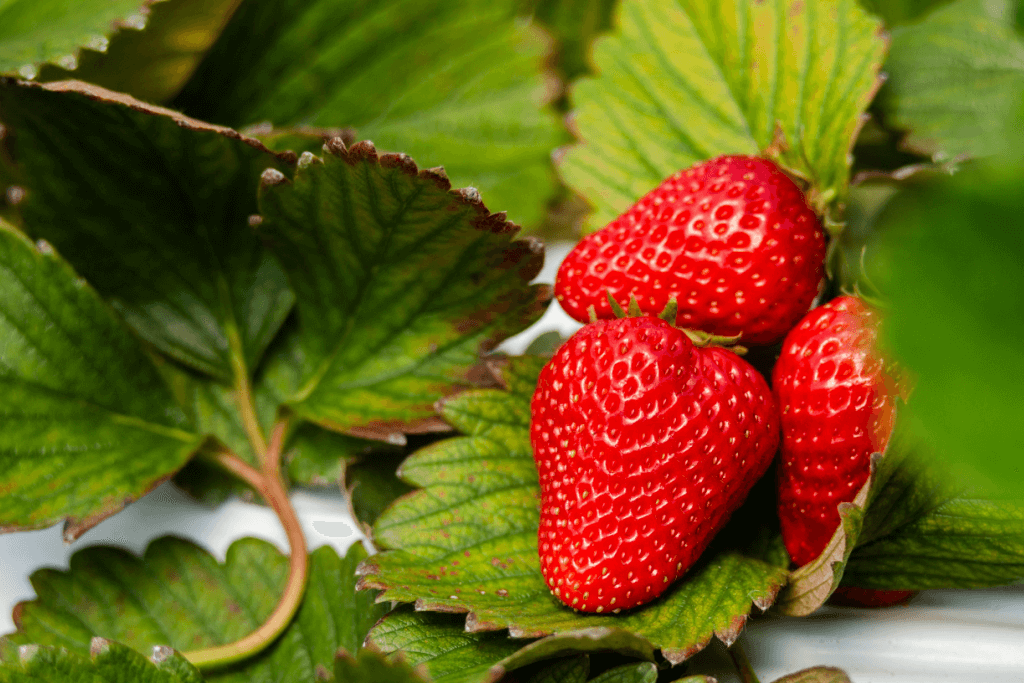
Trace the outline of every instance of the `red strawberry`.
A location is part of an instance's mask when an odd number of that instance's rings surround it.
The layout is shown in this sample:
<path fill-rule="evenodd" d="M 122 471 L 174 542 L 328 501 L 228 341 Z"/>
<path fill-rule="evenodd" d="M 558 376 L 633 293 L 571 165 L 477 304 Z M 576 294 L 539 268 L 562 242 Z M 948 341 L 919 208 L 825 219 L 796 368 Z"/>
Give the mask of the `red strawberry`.
<path fill-rule="evenodd" d="M 826 240 L 820 223 L 794 182 L 769 160 L 744 156 L 724 156 L 694 166 L 671 176 L 608 226 L 582 240 L 560 265 L 555 284 L 555 296 L 568 314 L 581 322 L 589 321 L 588 310 L 592 305 L 600 319 L 614 318 L 606 293 L 622 304 L 635 295 L 643 312 L 657 314 L 672 297 L 679 303 L 677 325 L 730 337 L 742 333 L 743 343 L 766 344 L 780 339 L 809 308 L 822 280 Z"/>
<path fill-rule="evenodd" d="M 585 612 L 615 611 L 632 608 L 655 598 L 687 571 L 769 465 L 779 442 L 776 405 L 762 375 L 732 352 L 717 347 L 697 348 L 682 331 L 653 316 L 600 321 L 584 327 L 562 346 L 541 373 L 532 404 L 531 438 L 542 491 L 539 549 L 542 572 L 550 589 L 564 604 Z"/>
<path fill-rule="evenodd" d="M 902 590 L 883 590 L 848 587 L 839 587 L 829 599 L 830 603 L 841 606 L 864 607 L 871 608 L 892 606 L 904 603 L 917 592 L 916 591 Z"/>
<path fill-rule="evenodd" d="M 876 348 L 878 315 L 857 298 L 842 296 L 810 312 L 787 336 L 773 374 L 773 388 L 781 410 L 782 446 L 778 475 L 779 507 L 783 538 L 790 555 L 797 565 L 807 564 L 823 551 L 840 523 L 837 505 L 852 500 L 869 477 L 870 455 L 885 448 L 894 426 L 896 385 L 886 372 L 885 360 Z"/>

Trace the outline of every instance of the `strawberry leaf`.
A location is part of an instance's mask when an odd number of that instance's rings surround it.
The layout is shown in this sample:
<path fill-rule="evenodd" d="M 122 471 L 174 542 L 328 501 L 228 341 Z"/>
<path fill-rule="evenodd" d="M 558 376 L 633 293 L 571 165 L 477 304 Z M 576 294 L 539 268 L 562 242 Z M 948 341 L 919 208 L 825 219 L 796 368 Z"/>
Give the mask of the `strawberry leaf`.
<path fill-rule="evenodd" d="M 698 566 L 651 604 L 620 615 L 583 615 L 570 610 L 550 594 L 540 573 L 537 546 L 539 487 L 529 439 L 530 401 L 544 358 L 512 359 L 503 375 L 508 391 L 482 390 L 464 393 L 443 403 L 443 417 L 467 436 L 442 441 L 415 453 L 400 467 L 400 477 L 421 489 L 397 501 L 375 523 L 375 537 L 379 545 L 395 549 L 369 558 L 361 567 L 361 587 L 384 589 L 379 599 L 416 603 L 418 609 L 469 613 L 465 626 L 469 632 L 509 628 L 513 637 L 536 637 L 598 627 L 623 629 L 661 649 L 666 658 L 676 663 L 702 649 L 715 634 L 728 643 L 738 635 L 753 603 L 766 610 L 785 579 L 786 570 L 746 542 L 736 543 L 740 530 L 752 530 L 770 516 L 760 506 L 736 513 L 732 527 L 719 535 L 722 541 L 707 551 Z"/>
<path fill-rule="evenodd" d="M 952 0 L 860 0 L 862 6 L 883 19 L 887 27 L 904 24 L 919 18 L 930 11 L 943 5 L 949 4 Z"/>
<path fill-rule="evenodd" d="M 527 679 L 525 683 L 585 683 L 589 673 L 589 659 L 586 655 L 578 657 L 562 659 L 542 669 Z"/>
<path fill-rule="evenodd" d="M 0 110 L 13 135 L 13 150 L 28 193 L 19 208 L 28 234 L 49 240 L 98 291 L 106 297 L 139 335 L 176 360 L 228 382 L 242 372 L 251 373 L 291 308 L 294 299 L 280 266 L 260 244 L 247 221 L 256 210 L 255 193 L 260 172 L 268 165 L 285 163 L 255 141 L 103 89 L 72 81 L 36 86 L 0 82 Z"/>
<path fill-rule="evenodd" d="M 100 638 L 93 638 L 88 649 L 88 657 L 60 648 L 27 645 L 20 648 L 11 656 L 6 656 L 0 663 L 0 683 L 35 683 L 39 681 L 87 681 L 91 683 L 203 683 L 203 677 L 189 662 L 169 648 L 155 647 L 149 659 L 123 645 Z"/>
<path fill-rule="evenodd" d="M 652 663 L 641 663 L 622 666 L 607 671 L 596 677 L 591 679 L 591 683 L 656 683 L 658 676 L 658 671 L 656 666 Z"/>
<path fill-rule="evenodd" d="M 554 116 L 542 108 L 546 85 L 540 66 L 545 44 L 532 30 L 513 19 L 518 1 L 471 0 L 455 3 L 439 0 L 385 0 L 369 3 L 350 0 L 265 0 L 243 4 L 173 106 L 204 120 L 239 126 L 267 121 L 277 126 L 305 125 L 354 127 L 362 139 L 373 139 L 382 150 L 408 153 L 425 167 L 444 165 L 456 186 L 471 185 L 479 189 L 493 208 L 508 211 L 514 220 L 529 226 L 538 222 L 554 186 L 549 154 L 565 137 Z"/>
<path fill-rule="evenodd" d="M 821 666 L 805 669 L 776 679 L 773 683 L 852 683 L 845 672 L 838 668 Z"/>
<path fill-rule="evenodd" d="M 335 661 L 335 682 L 340 683 L 427 683 L 428 679 L 405 663 L 402 659 L 389 659 L 373 648 L 369 647 L 360 650 L 355 657 L 344 649 L 340 650 Z"/>
<path fill-rule="evenodd" d="M 104 49 L 112 33 L 145 23 L 150 7 L 156 0 L 84 0 L 72 3 L 35 2 L 31 0 L 8 0 L 0 6 L 0 75 L 17 74 L 25 78 L 34 78 L 40 65 L 51 62 L 71 66 L 77 61 L 80 48 Z"/>
<path fill-rule="evenodd" d="M 136 25 L 132 29 L 119 31 L 110 38 L 109 45 L 100 50 L 89 47 L 79 52 L 76 65 L 65 61 L 62 66 L 48 65 L 40 69 L 39 79 L 45 81 L 76 79 L 86 81 L 151 102 L 163 102 L 177 94 L 197 67 L 206 52 L 212 45 L 241 0 L 162 0 L 151 5 L 142 30 Z"/>
<path fill-rule="evenodd" d="M 254 539 L 239 540 L 229 548 L 226 562 L 221 564 L 198 546 L 169 536 L 152 542 L 142 559 L 112 547 L 91 547 L 72 555 L 70 571 L 39 570 L 30 577 L 38 599 L 17 606 L 14 617 L 19 631 L 4 638 L 8 643 L 52 645 L 85 655 L 94 636 L 115 639 L 142 653 L 157 645 L 169 645 L 182 651 L 232 641 L 253 631 L 272 612 L 287 577 L 287 560 L 268 543 Z M 313 680 L 318 670 L 331 671 L 338 647 L 355 652 L 370 627 L 385 610 L 372 604 L 372 596 L 354 592 L 354 567 L 367 554 L 357 542 L 342 559 L 330 547 L 323 547 L 310 554 L 310 576 L 303 602 L 296 617 L 282 637 L 262 653 L 242 663 L 207 674 L 206 681 L 288 683 Z"/>
<path fill-rule="evenodd" d="M 70 540 L 156 486 L 184 464 L 199 446 L 202 438 L 188 431 L 185 419 L 143 348 L 89 286 L 44 242 L 36 246 L 14 230 L 0 227 L 0 410 L 5 422 L 0 441 L 0 491 L 4 500 L 0 513 L 0 532 L 45 527 L 65 519 L 65 538 Z"/>
<path fill-rule="evenodd" d="M 939 161 L 963 155 L 987 155 L 1002 152 L 1014 124 L 1009 117 L 1019 108 L 1024 87 L 1024 43 L 1005 19 L 990 16 L 989 4 L 978 0 L 960 0 L 935 11 L 921 21 L 893 29 L 890 55 L 885 67 L 890 77 L 881 99 L 891 125 L 908 130 L 905 144 L 914 150 L 930 154 Z"/>
<path fill-rule="evenodd" d="M 672 4 L 651 0 L 623 0 L 618 13 L 618 31 L 598 42 L 593 53 L 599 76 L 579 81 L 574 90 L 575 124 L 581 143 L 570 151 L 560 166 L 561 176 L 596 208 L 589 229 L 600 228 L 673 173 L 696 162 L 724 154 L 769 152 L 784 166 L 810 182 L 810 198 L 819 211 L 846 193 L 850 165 L 849 152 L 862 121 L 862 114 L 879 84 L 878 73 L 886 49 L 879 25 L 852 0 L 791 2 L 784 0 L 678 0 Z"/>
<path fill-rule="evenodd" d="M 612 22 L 617 0 L 537 0 L 533 18 L 551 32 L 557 43 L 555 48 L 553 61 L 564 80 L 571 80 L 591 71 L 591 52 L 594 38 L 612 28 Z"/>
<path fill-rule="evenodd" d="M 404 605 L 382 619 L 370 632 L 367 642 L 374 647 L 428 673 L 431 680 L 441 683 L 488 683 L 498 680 L 506 673 L 541 661 L 579 653 L 612 651 L 631 657 L 653 660 L 653 649 L 645 640 L 623 630 L 614 628 L 593 628 L 544 638 L 525 645 L 523 640 L 510 638 L 505 631 L 466 632 L 463 618 L 455 615 L 415 611 Z"/>
<path fill-rule="evenodd" d="M 406 455 L 400 451 L 383 454 L 375 454 L 371 457 L 362 458 L 345 468 L 344 479 L 344 487 L 349 493 L 353 516 L 363 525 L 364 531 L 368 536 L 372 534 L 372 525 L 384 510 L 396 499 L 414 489 L 396 477 L 396 470 Z"/>
<path fill-rule="evenodd" d="M 337 138 L 328 145 L 323 159 L 304 153 L 293 183 L 274 170 L 265 174 L 259 197 L 264 219 L 259 229 L 280 259 L 298 296 L 300 384 L 287 405 L 301 418 L 357 436 L 404 442 L 403 431 L 434 431 L 447 428 L 434 416 L 433 402 L 466 383 L 480 353 L 537 319 L 550 295 L 546 287 L 528 285 L 542 265 L 543 248 L 534 240 L 512 241 L 516 226 L 486 209 L 474 190 L 451 192 L 447 179 L 439 171 L 419 171 L 413 161 L 404 155 L 377 155 L 370 143 L 358 143 L 349 150 Z"/>

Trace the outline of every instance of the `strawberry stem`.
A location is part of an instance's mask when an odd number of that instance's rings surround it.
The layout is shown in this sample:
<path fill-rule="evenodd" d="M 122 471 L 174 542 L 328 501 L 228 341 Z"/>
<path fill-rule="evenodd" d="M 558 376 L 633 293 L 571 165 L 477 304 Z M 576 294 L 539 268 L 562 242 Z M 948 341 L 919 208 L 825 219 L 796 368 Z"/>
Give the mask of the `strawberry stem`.
<path fill-rule="evenodd" d="M 741 683 L 760 683 L 741 645 L 737 642 L 728 648 L 728 652 L 738 673 Z"/>
<path fill-rule="evenodd" d="M 278 638 L 290 624 L 302 601 L 308 573 L 308 552 L 301 524 L 290 501 L 281 473 L 280 460 L 288 425 L 288 417 L 281 417 L 275 424 L 263 460 L 261 469 L 256 469 L 225 448 L 202 452 L 200 456 L 249 485 L 258 492 L 276 513 L 287 535 L 290 550 L 289 573 L 283 594 L 273 612 L 261 626 L 241 639 L 231 643 L 182 653 L 193 665 L 204 671 L 229 665 L 246 659 L 262 651 Z"/>

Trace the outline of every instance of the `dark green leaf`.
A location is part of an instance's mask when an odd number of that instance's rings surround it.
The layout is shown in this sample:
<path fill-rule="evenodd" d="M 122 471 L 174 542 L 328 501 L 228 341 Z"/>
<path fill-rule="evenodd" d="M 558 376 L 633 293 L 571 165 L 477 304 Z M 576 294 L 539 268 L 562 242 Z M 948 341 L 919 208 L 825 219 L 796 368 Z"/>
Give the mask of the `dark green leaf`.
<path fill-rule="evenodd" d="M 778 160 L 811 183 L 810 199 L 820 209 L 845 193 L 849 171 L 848 153 L 862 121 L 861 116 L 874 93 L 885 48 L 879 25 L 852 0 L 763 1 L 733 0 L 622 0 L 618 15 L 618 30 L 594 47 L 598 77 L 579 81 L 574 90 L 575 122 L 582 143 L 571 150 L 561 165 L 562 177 L 597 208 L 589 227 L 600 228 L 673 173 L 696 162 L 722 154 L 756 154 L 778 146 L 777 125 L 786 140 Z"/>
<path fill-rule="evenodd" d="M 84 49 L 78 54 L 77 64 L 63 63 L 63 67 L 47 66 L 40 71 L 39 80 L 49 81 L 72 78 L 89 82 L 151 102 L 163 102 L 176 95 L 188 80 L 242 0 L 163 0 L 152 5 L 143 30 L 123 30 L 113 35 L 104 50 Z"/>
<path fill-rule="evenodd" d="M 589 653 L 612 652 L 632 658 L 654 661 L 654 649 L 647 640 L 626 630 L 614 627 L 593 627 L 551 636 L 529 643 L 500 662 L 498 666 L 507 671 L 519 668 L 541 660 L 577 653 Z"/>
<path fill-rule="evenodd" d="M 911 22 L 919 18 L 938 7 L 948 4 L 953 0 L 860 0 L 861 4 L 868 10 L 882 18 L 888 27 Z"/>
<path fill-rule="evenodd" d="M 266 542 L 246 538 L 229 547 L 226 564 L 220 564 L 206 552 L 189 542 L 169 537 L 152 542 L 142 559 L 111 547 L 91 547 L 72 555 L 70 571 L 40 570 L 31 576 L 38 600 L 20 605 L 14 612 L 19 631 L 7 637 L 13 644 L 39 643 L 64 647 L 74 652 L 86 653 L 93 635 L 116 639 L 143 653 L 155 645 L 169 645 L 183 651 L 230 642 L 254 630 L 270 614 L 279 599 L 287 574 L 287 559 Z M 238 665 L 207 674 L 206 680 L 245 683 L 288 683 L 313 680 L 318 668 L 330 671 L 339 646 L 355 652 L 372 624 L 386 611 L 372 604 L 371 595 L 354 593 L 354 567 L 367 554 L 357 542 L 342 559 L 328 546 L 311 553 L 309 581 L 304 600 L 294 621 L 281 638 L 261 654 Z"/>
<path fill-rule="evenodd" d="M 838 668 L 821 666 L 806 669 L 787 675 L 776 680 L 774 683 L 851 683 L 850 679 L 844 671 Z"/>
<path fill-rule="evenodd" d="M 612 28 L 613 15 L 618 0 L 537 0 L 534 15 L 541 25 L 550 30 L 557 43 L 555 56 L 553 60 L 565 80 L 573 80 L 581 75 L 592 71 L 591 54 L 593 39 Z"/>
<path fill-rule="evenodd" d="M 1024 95 L 1024 44 L 1005 19 L 991 17 L 983 0 L 960 0 L 927 16 L 923 21 L 893 30 L 891 50 L 885 69 L 891 74 L 882 99 L 891 124 L 910 131 L 905 143 L 940 160 L 965 155 L 988 155 L 1002 151 L 1007 135 L 1017 124 L 1010 123 L 1010 115 L 1018 109 Z"/>
<path fill-rule="evenodd" d="M 5 423 L 0 442 L 0 531 L 37 528 L 65 520 L 65 538 L 72 539 L 147 491 L 182 467 L 199 445 L 202 438 L 186 431 L 185 416 L 174 407 L 174 399 L 139 343 L 92 290 L 45 242 L 36 246 L 19 234 L 0 226 L 0 410 Z"/>
<path fill-rule="evenodd" d="M 585 683 L 589 673 L 589 659 L 586 655 L 578 657 L 563 659 L 543 668 L 528 679 L 525 683 Z"/>
<path fill-rule="evenodd" d="M 427 679 L 407 665 L 403 659 L 390 659 L 372 648 L 364 648 L 354 657 L 345 650 L 339 651 L 335 664 L 335 683 L 427 683 Z"/>
<path fill-rule="evenodd" d="M 345 468 L 345 488 L 349 491 L 353 514 L 357 520 L 363 524 L 368 532 L 379 516 L 395 499 L 410 492 L 413 488 L 398 478 L 395 473 L 406 454 L 401 452 L 374 454 L 370 457 L 363 458 Z"/>
<path fill-rule="evenodd" d="M 21 208 L 28 234 L 47 239 L 103 294 L 142 337 L 181 362 L 226 381 L 251 372 L 292 306 L 293 298 L 279 265 L 261 246 L 247 220 L 256 211 L 255 192 L 260 171 L 279 160 L 233 131 L 215 128 L 90 85 L 68 82 L 31 87 L 8 83 L 0 84 L 0 108 L 5 121 L 14 130 L 14 155 L 24 173 L 28 194 Z"/>
<path fill-rule="evenodd" d="M 34 78 L 40 64 L 52 62 L 70 66 L 76 61 L 80 48 L 88 46 L 99 49 L 106 45 L 109 37 L 114 31 L 144 23 L 153 0 L 81 0 L 74 2 L 51 0 L 6 0 L 0 7 L 0 75 L 17 73 L 26 78 Z"/>
<path fill-rule="evenodd" d="M 396 655 L 412 665 L 425 667 L 432 680 L 442 683 L 487 683 L 498 680 L 504 673 L 545 660 L 578 653 L 609 651 L 653 661 L 653 650 L 648 642 L 628 632 L 614 628 L 593 628 L 554 636 L 531 642 L 509 637 L 505 630 L 468 632 L 464 629 L 464 618 L 455 615 L 414 611 L 407 606 L 396 610 L 379 622 L 370 632 L 368 642 L 383 652 Z"/>
<path fill-rule="evenodd" d="M 456 186 L 471 185 L 479 189 L 493 208 L 507 210 L 514 220 L 530 226 L 538 222 L 554 186 L 549 154 L 564 138 L 555 118 L 542 108 L 546 84 L 539 68 L 544 44 L 513 18 L 513 2 L 505 0 L 263 0 L 243 5 L 174 105 L 197 118 L 238 126 L 268 121 L 276 126 L 303 125 L 355 127 L 362 139 L 373 139 L 382 150 L 407 153 L 424 166 L 444 165 Z"/>
<path fill-rule="evenodd" d="M 297 297 L 303 377 L 288 406 L 300 417 L 352 435 L 405 443 L 402 431 L 431 431 L 445 427 L 435 416 L 433 402 L 469 381 L 469 374 L 483 351 L 529 324 L 540 315 L 549 295 L 548 288 L 528 284 L 542 266 L 543 249 L 535 240 L 511 241 L 516 228 L 500 214 L 490 214 L 473 191 L 450 192 L 447 178 L 433 171 L 420 171 L 406 155 L 377 155 L 372 145 L 360 142 L 348 150 L 336 139 L 323 159 L 304 153 L 293 184 L 276 172 L 267 172 L 260 194 L 264 221 L 259 228 L 283 263 Z"/>
<path fill-rule="evenodd" d="M 383 619 L 371 630 L 368 640 L 376 648 L 428 673 L 429 679 L 438 683 L 491 683 L 501 677 L 502 669 L 491 674 L 491 669 L 500 661 L 516 652 L 524 643 L 508 637 L 507 632 L 499 631 L 480 633 L 468 633 L 464 630 L 461 617 L 445 614 L 416 612 L 408 608 L 400 608 Z"/>
<path fill-rule="evenodd" d="M 584 615 L 569 609 L 551 595 L 540 574 L 537 545 L 539 487 L 529 439 L 530 400 L 543 359 L 512 359 L 505 375 L 509 391 L 485 390 L 465 393 L 444 402 L 443 417 L 468 436 L 443 441 L 414 453 L 402 466 L 399 476 L 422 489 L 396 502 L 374 525 L 377 544 L 396 550 L 371 557 L 359 570 L 365 576 L 360 586 L 385 589 L 382 600 L 415 601 L 420 609 L 469 612 L 466 629 L 473 631 L 508 627 L 514 637 L 534 637 L 596 627 L 621 628 L 663 649 L 666 657 L 675 663 L 700 650 L 715 635 L 731 643 L 741 629 L 753 602 L 767 609 L 785 579 L 786 570 L 724 543 L 706 553 L 700 564 L 654 603 L 621 615 Z M 756 525 L 740 511 L 734 518 L 736 528 Z M 722 531 L 720 539 L 735 539 L 733 533 Z"/>
<path fill-rule="evenodd" d="M 658 676 L 657 667 L 651 663 L 642 663 L 623 666 L 610 670 L 592 679 L 590 683 L 656 683 Z"/>
<path fill-rule="evenodd" d="M 26 645 L 18 650 L 17 657 L 0 662 L 0 683 L 36 683 L 40 681 L 59 683 L 198 683 L 203 683 L 201 673 L 176 652 L 164 647 L 156 647 L 148 660 L 138 653 L 123 645 L 100 638 L 93 638 L 88 649 L 89 658 L 60 648 Z"/>

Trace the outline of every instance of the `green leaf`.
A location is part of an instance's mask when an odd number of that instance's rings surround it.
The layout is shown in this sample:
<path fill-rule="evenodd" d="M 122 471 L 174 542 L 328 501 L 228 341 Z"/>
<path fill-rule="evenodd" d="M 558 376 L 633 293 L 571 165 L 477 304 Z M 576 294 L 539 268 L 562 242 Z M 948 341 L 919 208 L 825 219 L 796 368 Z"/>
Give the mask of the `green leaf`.
<path fill-rule="evenodd" d="M 427 679 L 411 668 L 401 659 L 388 659 L 381 653 L 371 648 L 362 648 L 355 657 L 344 650 L 339 651 L 335 664 L 335 683 L 426 683 Z"/>
<path fill-rule="evenodd" d="M 251 372 L 292 306 L 293 298 L 280 267 L 258 241 L 247 219 L 256 211 L 255 192 L 260 171 L 280 161 L 255 141 L 96 87 L 74 82 L 32 86 L 0 82 L 0 104 L 5 122 L 14 130 L 14 155 L 24 173 L 28 196 L 20 207 L 28 234 L 50 240 L 77 270 L 108 299 L 139 335 L 176 360 L 223 380 L 231 380 L 243 371 Z"/>
<path fill-rule="evenodd" d="M 622 666 L 605 672 L 595 678 L 591 679 L 591 683 L 656 683 L 658 676 L 657 667 L 652 663 L 641 663 Z"/>
<path fill-rule="evenodd" d="M 143 653 L 155 645 L 169 645 L 183 651 L 234 641 L 256 629 L 273 610 L 286 580 L 288 560 L 267 543 L 254 539 L 239 540 L 229 548 L 226 563 L 220 564 L 202 549 L 184 540 L 167 537 L 152 542 L 142 559 L 112 547 L 90 547 L 74 554 L 69 572 L 41 569 L 30 577 L 38 599 L 21 605 L 14 611 L 18 631 L 6 638 L 14 644 L 37 643 L 63 647 L 73 652 L 87 653 L 90 639 L 96 635 L 117 640 Z M 355 652 L 372 624 L 387 610 L 372 604 L 372 595 L 354 593 L 354 568 L 367 554 L 357 542 L 342 559 L 330 547 L 323 547 L 310 554 L 309 583 L 297 616 L 282 637 L 262 653 L 242 663 L 206 674 L 206 681 L 250 683 L 288 683 L 313 680 L 318 670 L 330 671 L 339 646 Z"/>
<path fill-rule="evenodd" d="M 706 551 L 702 561 L 655 602 L 622 615 L 587 615 L 574 612 L 551 595 L 540 573 L 537 546 L 539 487 L 529 439 L 530 400 L 544 359 L 511 359 L 504 379 L 509 391 L 481 390 L 463 393 L 443 403 L 443 417 L 468 436 L 443 441 L 414 453 L 400 468 L 400 477 L 422 489 L 397 501 L 374 525 L 377 545 L 396 549 L 369 558 L 359 569 L 364 576 L 359 586 L 384 589 L 379 600 L 415 601 L 419 609 L 468 612 L 467 631 L 509 628 L 513 637 L 535 637 L 597 627 L 613 627 L 627 631 L 661 649 L 668 660 L 678 662 L 700 650 L 715 635 L 730 643 L 740 631 L 753 602 L 765 610 L 785 580 L 786 568 L 763 560 L 761 553 L 748 553 L 734 544 L 740 530 L 753 530 L 768 516 L 762 508 L 737 512 L 732 525 L 718 535 L 724 541 Z"/>
<path fill-rule="evenodd" d="M 198 66 L 206 51 L 211 47 L 242 0 L 163 0 L 152 5 L 143 30 L 123 30 L 113 35 L 103 50 L 86 48 L 78 54 L 76 65 L 66 61 L 62 67 L 50 65 L 42 68 L 38 78 L 43 81 L 74 79 L 86 81 L 151 102 L 164 102 L 178 93 Z"/>
<path fill-rule="evenodd" d="M 80 48 L 88 46 L 99 48 L 107 44 L 109 37 L 114 31 L 143 23 L 154 0 L 82 0 L 70 3 L 59 0 L 5 0 L 0 6 L 0 75 L 17 73 L 26 78 L 34 78 L 40 64 L 52 62 L 70 65 L 76 60 Z"/>
<path fill-rule="evenodd" d="M 303 371 L 301 385 L 287 405 L 300 417 L 352 435 L 404 443 L 403 431 L 435 431 L 444 426 L 435 416 L 433 402 L 469 381 L 469 371 L 497 341 L 522 329 L 539 316 L 550 295 L 547 287 L 528 285 L 541 267 L 543 248 L 533 240 L 511 241 L 516 228 L 501 214 L 490 214 L 472 190 L 450 192 L 447 178 L 435 171 L 420 171 L 406 155 L 377 155 L 372 145 L 359 142 L 349 150 L 335 138 L 323 159 L 304 153 L 293 184 L 276 171 L 265 174 L 259 197 L 264 220 L 259 229 L 280 259 L 297 294 Z"/>
<path fill-rule="evenodd" d="M 35 246 L 19 233 L 0 227 L 0 410 L 5 424 L 0 439 L 0 531 L 40 528 L 65 519 L 65 538 L 71 540 L 133 500 L 140 497 L 185 464 L 202 439 L 186 430 L 185 416 L 174 407 L 173 398 L 143 348 L 100 299 L 45 242 Z"/>
<path fill-rule="evenodd" d="M 893 353 L 915 376 L 912 406 L 935 453 L 961 477 L 977 482 L 987 482 L 991 490 L 1024 500 L 1024 470 L 1020 466 L 1019 445 L 1024 442 L 1024 426 L 1018 407 L 1024 403 L 1024 358 L 1019 351 L 1019 340 L 1024 337 L 1024 309 L 1018 293 L 1024 291 L 1024 215 L 1024 172 L 980 167 L 963 171 L 956 176 L 903 191 L 888 204 L 876 228 L 884 238 L 873 260 L 872 276 L 893 306 L 884 332 Z"/>
<path fill-rule="evenodd" d="M 444 165 L 456 186 L 471 185 L 479 189 L 493 208 L 508 211 L 514 221 L 527 225 L 538 223 L 554 186 L 549 154 L 565 137 L 554 116 L 542 108 L 546 85 L 539 66 L 545 44 L 528 28 L 513 19 L 513 1 L 469 0 L 450 2 L 443 0 L 265 0 L 243 4 L 173 106 L 201 119 L 239 126 L 268 121 L 276 126 L 303 125 L 355 127 L 362 139 L 373 139 L 382 150 L 407 153 L 425 167 Z"/>
<path fill-rule="evenodd" d="M 35 683 L 39 681 L 105 683 L 204 683 L 199 671 L 180 655 L 165 647 L 156 647 L 148 659 L 123 645 L 100 638 L 93 638 L 88 649 L 89 659 L 61 648 L 26 645 L 18 650 L 17 658 L 0 662 L 0 683 Z"/>
<path fill-rule="evenodd" d="M 375 648 L 427 673 L 428 679 L 437 683 L 491 683 L 501 677 L 503 670 L 499 670 L 492 675 L 491 670 L 498 662 L 515 653 L 522 645 L 502 632 L 466 633 L 459 618 L 444 614 L 415 612 L 408 608 L 400 608 L 383 619 L 371 631 L 367 640 Z"/>
<path fill-rule="evenodd" d="M 869 11 L 881 17 L 887 26 L 890 27 L 911 22 L 919 18 L 938 7 L 948 4 L 953 0 L 860 0 L 861 4 Z"/>
<path fill-rule="evenodd" d="M 851 683 L 850 679 L 844 671 L 838 668 L 821 666 L 805 669 L 779 678 L 773 683 Z"/>
<path fill-rule="evenodd" d="M 810 198 L 819 210 L 845 193 L 849 172 L 848 154 L 862 121 L 861 116 L 878 86 L 878 71 L 886 49 L 879 25 L 852 0 L 808 0 L 804 2 L 729 0 L 622 0 L 618 15 L 618 31 L 598 42 L 593 53 L 599 76 L 582 80 L 574 88 L 575 125 L 582 142 L 568 153 L 560 168 L 562 177 L 596 207 L 589 228 L 600 228 L 673 173 L 696 162 L 723 154 L 758 154 L 778 145 L 777 126 L 788 148 L 777 156 L 781 164 L 810 181 Z"/>
<path fill-rule="evenodd" d="M 613 14 L 619 0 L 537 0 L 534 15 L 536 20 L 550 31 L 557 42 L 553 61 L 565 80 L 573 80 L 584 74 L 592 71 L 591 60 L 592 43 L 596 37 L 612 28 Z"/>
<path fill-rule="evenodd" d="M 344 485 L 349 494 L 353 515 L 364 527 L 364 533 L 371 534 L 372 525 L 384 510 L 396 499 L 414 489 L 396 477 L 396 471 L 406 454 L 402 452 L 392 452 L 363 458 L 345 468 Z"/>
<path fill-rule="evenodd" d="M 370 632 L 366 642 L 383 652 L 398 657 L 409 664 L 425 670 L 436 683 L 490 683 L 499 679 L 506 673 L 541 661 L 572 654 L 608 651 L 643 659 L 654 660 L 653 649 L 645 640 L 620 629 L 599 627 L 553 636 L 525 644 L 522 639 L 509 638 L 506 631 L 467 632 L 464 627 L 464 618 L 456 615 L 414 611 L 408 606 L 402 606 L 383 619 Z"/>
<path fill-rule="evenodd" d="M 892 30 L 891 52 L 885 67 L 890 77 L 881 99 L 891 125 L 908 130 L 905 144 L 942 161 L 962 155 L 981 156 L 1002 152 L 1007 136 L 1017 124 L 1009 118 L 1019 107 L 1024 95 L 1024 42 L 1005 21 L 991 16 L 983 0 L 960 0 L 931 14 L 921 22 Z"/>
<path fill-rule="evenodd" d="M 551 665 L 543 668 L 528 679 L 525 683 L 585 683 L 589 673 L 589 659 L 586 655 L 581 657 L 562 659 Z"/>

